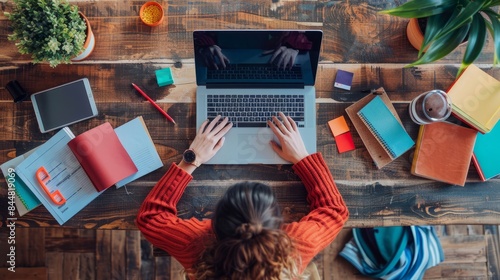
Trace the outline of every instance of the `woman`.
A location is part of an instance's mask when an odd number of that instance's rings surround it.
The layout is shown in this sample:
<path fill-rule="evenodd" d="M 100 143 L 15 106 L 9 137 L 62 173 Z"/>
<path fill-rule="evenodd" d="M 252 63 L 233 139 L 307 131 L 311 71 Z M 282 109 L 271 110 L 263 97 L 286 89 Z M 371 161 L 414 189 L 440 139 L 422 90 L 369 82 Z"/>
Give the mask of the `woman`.
<path fill-rule="evenodd" d="M 267 123 L 279 141 L 270 143 L 278 155 L 294 164 L 293 169 L 300 178 L 308 192 L 307 198 L 311 208 L 310 213 L 297 222 L 283 224 L 277 203 L 269 187 L 258 183 L 241 183 L 229 188 L 217 205 L 212 220 L 200 221 L 194 218 L 185 220 L 178 218 L 176 206 L 189 182 L 192 178 L 191 174 L 199 164 L 206 162 L 221 148 L 224 142 L 224 135 L 233 127 L 226 118 L 222 120 L 219 116 L 211 122 L 204 121 L 189 149 L 196 153 L 196 161 L 189 163 L 184 159 L 177 165 L 173 163 L 167 172 L 151 191 L 140 208 L 136 222 L 142 233 L 153 245 L 166 251 L 183 265 L 190 279 L 298 279 L 314 256 L 332 242 L 348 219 L 348 211 L 329 170 L 321 155 L 317 153 L 308 155 L 296 125 L 292 119 L 280 113 L 279 118 L 275 117 Z"/>

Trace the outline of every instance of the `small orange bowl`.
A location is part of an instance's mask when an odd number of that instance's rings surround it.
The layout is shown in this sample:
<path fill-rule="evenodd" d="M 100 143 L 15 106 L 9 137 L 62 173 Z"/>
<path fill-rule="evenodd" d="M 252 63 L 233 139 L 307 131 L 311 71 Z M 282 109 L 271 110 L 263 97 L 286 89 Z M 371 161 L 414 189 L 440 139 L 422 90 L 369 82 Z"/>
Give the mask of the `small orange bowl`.
<path fill-rule="evenodd" d="M 141 8 L 139 13 L 141 21 L 145 24 L 149 26 L 157 26 L 163 22 L 164 16 L 164 12 L 162 7 L 159 3 L 152 1 L 148 2 L 146 2 Z"/>

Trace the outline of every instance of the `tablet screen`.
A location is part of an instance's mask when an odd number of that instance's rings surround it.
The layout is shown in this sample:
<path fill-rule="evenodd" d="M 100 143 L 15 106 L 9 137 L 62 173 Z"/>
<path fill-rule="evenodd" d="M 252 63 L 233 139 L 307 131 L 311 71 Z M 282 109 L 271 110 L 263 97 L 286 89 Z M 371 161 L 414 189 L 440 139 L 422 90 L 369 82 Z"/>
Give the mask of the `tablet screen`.
<path fill-rule="evenodd" d="M 32 96 L 32 99 L 40 126 L 41 131 L 45 132 L 77 122 L 95 116 L 97 112 L 94 99 L 87 79 L 82 79 L 37 93 Z"/>

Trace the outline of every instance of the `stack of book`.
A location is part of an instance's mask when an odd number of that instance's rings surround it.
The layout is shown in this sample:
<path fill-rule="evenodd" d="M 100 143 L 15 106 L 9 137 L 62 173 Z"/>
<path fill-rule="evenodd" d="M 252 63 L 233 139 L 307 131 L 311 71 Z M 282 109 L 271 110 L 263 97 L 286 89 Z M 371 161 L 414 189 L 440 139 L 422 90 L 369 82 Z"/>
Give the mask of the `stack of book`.
<path fill-rule="evenodd" d="M 383 88 L 380 88 L 372 93 L 367 95 L 350 106 L 346 108 L 346 111 L 378 169 L 380 169 L 402 155 L 416 144 L 409 135 L 403 125 L 391 101 Z"/>
<path fill-rule="evenodd" d="M 451 99 L 452 103 L 452 111 L 455 117 L 461 120 L 466 124 L 484 134 L 490 132 L 496 124 L 500 118 L 500 82 L 476 66 L 471 64 L 449 89 L 447 93 Z"/>
<path fill-rule="evenodd" d="M 130 121 L 114 129 L 108 122 L 75 136 L 68 127 L 61 129 L 46 142 L 35 149 L 25 154 L 8 161 L 0 166 L 7 181 L 11 180 L 16 194 L 16 207 L 21 216 L 42 204 L 52 214 L 59 224 L 63 224 L 86 206 L 104 191 L 113 185 L 118 188 L 132 181 L 163 166 L 162 162 L 141 116 Z"/>

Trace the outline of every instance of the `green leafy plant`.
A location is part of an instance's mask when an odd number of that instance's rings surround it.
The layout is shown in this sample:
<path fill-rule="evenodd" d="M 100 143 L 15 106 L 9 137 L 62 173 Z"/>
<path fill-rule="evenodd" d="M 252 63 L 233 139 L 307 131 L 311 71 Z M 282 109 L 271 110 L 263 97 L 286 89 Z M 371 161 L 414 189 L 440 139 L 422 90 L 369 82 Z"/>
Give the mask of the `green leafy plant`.
<path fill-rule="evenodd" d="M 34 63 L 47 61 L 52 68 L 62 63 L 70 63 L 72 58 L 82 52 L 86 36 L 86 25 L 84 19 L 78 14 L 78 7 L 63 0 L 13 0 L 15 5 L 11 13 L 4 13 L 11 22 L 11 26 L 13 33 L 8 35 L 9 40 L 16 41 L 16 45 L 21 54 L 31 54 Z"/>
<path fill-rule="evenodd" d="M 500 4 L 500 0 L 411 0 L 397 7 L 380 12 L 382 13 L 407 18 L 427 18 L 427 24 L 425 30 L 423 43 L 419 51 L 417 60 L 407 66 L 409 67 L 432 62 L 442 58 L 454 50 L 465 40 L 467 40 L 467 44 L 463 58 L 457 76 L 478 57 L 482 50 L 485 44 L 488 30 L 494 41 L 494 64 L 497 64 L 500 56 L 500 24 L 499 15 L 494 8 Z"/>

